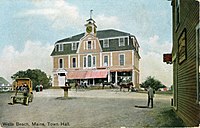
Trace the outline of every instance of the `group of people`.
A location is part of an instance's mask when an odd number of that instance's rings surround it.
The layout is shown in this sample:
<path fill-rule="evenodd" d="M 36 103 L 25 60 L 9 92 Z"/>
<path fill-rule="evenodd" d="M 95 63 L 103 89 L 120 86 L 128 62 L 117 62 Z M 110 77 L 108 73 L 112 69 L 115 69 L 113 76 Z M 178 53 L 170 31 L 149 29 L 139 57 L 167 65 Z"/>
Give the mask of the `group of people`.
<path fill-rule="evenodd" d="M 151 103 L 151 108 L 153 108 L 153 100 L 155 92 L 156 91 L 152 90 L 154 89 L 149 86 L 147 91 L 148 95 L 148 101 L 147 106 L 149 107 Z M 87 83 L 84 81 L 76 81 L 75 86 L 77 92 L 78 88 L 82 87 L 83 88 L 87 88 Z M 67 82 L 66 81 L 65 86 L 70 86 L 69 82 Z M 37 89 L 37 86 L 36 87 Z"/>
<path fill-rule="evenodd" d="M 29 92 L 29 86 L 25 83 L 24 83 L 21 85 L 16 87 L 16 93 L 19 92 L 23 92 L 25 96 L 27 96 Z"/>
<path fill-rule="evenodd" d="M 37 85 L 35 89 L 36 89 L 36 92 L 39 92 L 43 90 L 43 85 L 41 84 L 39 85 Z"/>
<path fill-rule="evenodd" d="M 75 87 L 77 92 L 77 89 L 81 87 L 82 88 L 87 88 L 87 82 L 85 81 L 79 81 L 81 82 L 77 81 L 76 80 Z"/>

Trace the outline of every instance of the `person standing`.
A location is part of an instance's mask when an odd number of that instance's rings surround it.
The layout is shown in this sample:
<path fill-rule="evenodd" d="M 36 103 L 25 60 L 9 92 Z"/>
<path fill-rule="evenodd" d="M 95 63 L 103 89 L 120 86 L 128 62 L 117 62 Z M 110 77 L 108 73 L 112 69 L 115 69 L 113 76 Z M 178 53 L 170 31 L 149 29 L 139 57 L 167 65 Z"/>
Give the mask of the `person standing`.
<path fill-rule="evenodd" d="M 148 91 L 148 108 L 150 104 L 151 101 L 151 108 L 153 108 L 153 103 L 154 93 L 153 89 L 149 86 Z"/>

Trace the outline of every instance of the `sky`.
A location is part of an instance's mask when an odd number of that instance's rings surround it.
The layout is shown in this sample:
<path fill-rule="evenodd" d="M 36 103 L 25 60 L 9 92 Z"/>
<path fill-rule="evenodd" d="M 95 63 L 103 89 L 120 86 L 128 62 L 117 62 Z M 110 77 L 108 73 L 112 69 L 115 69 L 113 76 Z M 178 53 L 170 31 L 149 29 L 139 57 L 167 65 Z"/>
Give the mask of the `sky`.
<path fill-rule="evenodd" d="M 142 82 L 149 76 L 153 76 L 164 84 L 168 86 L 172 85 L 172 65 L 164 64 L 162 57 L 164 53 L 171 53 L 172 49 L 172 30 L 171 3 L 167 0 L 90 0 L 12 0 L 1 0 L 0 5 L 0 76 L 6 78 L 9 82 L 13 82 L 10 77 L 18 71 L 30 69 L 40 69 L 50 75 L 52 75 L 53 66 L 52 63 L 52 58 L 50 55 L 53 49 L 55 42 L 61 39 L 69 37 L 84 32 L 86 20 L 90 18 L 90 10 L 93 10 L 92 17 L 96 22 L 97 30 L 103 30 L 111 28 L 135 35 L 140 46 L 140 82 Z"/>

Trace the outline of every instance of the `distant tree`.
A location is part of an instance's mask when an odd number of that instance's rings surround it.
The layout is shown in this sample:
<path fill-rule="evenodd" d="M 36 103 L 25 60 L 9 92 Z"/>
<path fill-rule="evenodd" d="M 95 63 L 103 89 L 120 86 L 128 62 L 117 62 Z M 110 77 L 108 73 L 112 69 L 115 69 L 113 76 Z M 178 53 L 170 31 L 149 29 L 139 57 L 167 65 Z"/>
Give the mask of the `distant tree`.
<path fill-rule="evenodd" d="M 155 90 L 157 91 L 158 89 L 164 87 L 163 83 L 162 85 L 160 81 L 151 76 L 148 76 L 145 81 L 141 84 L 141 87 L 146 88 L 150 87 L 149 86 Z"/>
<path fill-rule="evenodd" d="M 39 69 L 32 69 L 34 70 L 29 69 L 25 71 L 19 71 L 10 77 L 14 80 L 17 78 L 30 78 L 32 81 L 33 85 L 33 89 L 35 89 L 36 85 L 38 85 L 42 84 L 44 88 L 49 88 L 51 86 L 51 82 L 52 78 L 50 77 L 48 78 L 45 72 L 44 72 Z"/>

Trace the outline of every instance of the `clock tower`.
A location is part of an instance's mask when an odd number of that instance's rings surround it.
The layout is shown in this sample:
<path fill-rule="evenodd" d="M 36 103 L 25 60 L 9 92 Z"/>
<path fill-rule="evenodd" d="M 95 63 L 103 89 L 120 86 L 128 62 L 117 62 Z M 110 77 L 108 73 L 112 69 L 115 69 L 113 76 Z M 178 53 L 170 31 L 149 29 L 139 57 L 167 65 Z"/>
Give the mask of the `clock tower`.
<path fill-rule="evenodd" d="M 88 19 L 86 24 L 85 25 L 86 27 L 86 31 L 85 35 L 90 34 L 94 35 L 95 37 L 96 35 L 96 31 L 97 25 L 96 27 L 95 22 L 92 18 L 92 11 L 94 10 L 90 10 L 90 18 Z"/>

